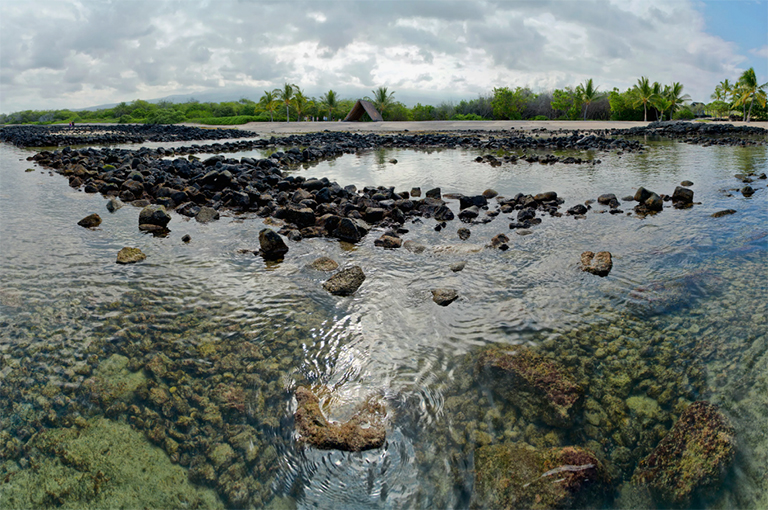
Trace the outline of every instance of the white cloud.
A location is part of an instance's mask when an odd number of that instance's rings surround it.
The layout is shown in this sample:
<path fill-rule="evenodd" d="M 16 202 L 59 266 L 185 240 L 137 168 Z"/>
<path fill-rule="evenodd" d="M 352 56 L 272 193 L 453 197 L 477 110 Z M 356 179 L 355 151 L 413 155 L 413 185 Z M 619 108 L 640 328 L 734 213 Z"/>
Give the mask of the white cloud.
<path fill-rule="evenodd" d="M 30 0 L 23 2 L 0 2 L 0 82 L 3 112 L 32 108 L 85 107 L 100 103 L 203 92 L 209 89 L 254 90 L 253 96 L 289 81 L 301 85 L 307 94 L 318 96 L 332 88 L 349 97 L 367 95 L 373 86 L 388 85 L 397 96 L 431 103 L 475 97 L 497 86 L 530 86 L 536 89 L 572 86 L 591 77 L 604 90 L 630 87 L 641 75 L 662 83 L 681 82 L 694 99 L 707 98 L 719 80 L 738 77 L 748 57 L 738 53 L 736 45 L 707 33 L 703 19 L 690 0 L 604 0 L 515 2 L 497 1 L 411 1 L 407 2 L 275 1 L 243 2 L 224 0 L 214 3 L 133 1 L 129 2 Z M 768 57 L 767 46 L 749 51 L 751 56 Z"/>

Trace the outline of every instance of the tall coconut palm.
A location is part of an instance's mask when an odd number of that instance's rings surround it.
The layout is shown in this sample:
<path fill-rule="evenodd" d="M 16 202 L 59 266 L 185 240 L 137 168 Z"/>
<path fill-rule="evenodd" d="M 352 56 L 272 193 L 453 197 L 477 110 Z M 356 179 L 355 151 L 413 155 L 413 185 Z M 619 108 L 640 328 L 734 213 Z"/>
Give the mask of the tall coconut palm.
<path fill-rule="evenodd" d="M 296 109 L 297 113 L 297 120 L 300 121 L 303 112 L 305 111 L 308 104 L 309 100 L 303 93 L 303 91 L 297 87 L 294 98 L 294 105 Z"/>
<path fill-rule="evenodd" d="M 270 122 L 273 122 L 273 115 L 276 108 L 276 97 L 274 91 L 264 91 L 264 95 L 260 98 L 259 103 L 265 110 L 269 112 L 270 116 Z"/>
<path fill-rule="evenodd" d="M 585 106 L 584 111 L 584 120 L 588 119 L 587 118 L 587 114 L 590 103 L 601 97 L 597 89 L 600 88 L 593 85 L 593 79 L 590 78 L 582 84 L 578 85 L 576 90 L 579 97 Z"/>
<path fill-rule="evenodd" d="M 337 94 L 334 90 L 330 90 L 322 96 L 322 103 L 328 108 L 329 114 L 329 120 L 332 120 L 332 110 L 338 106 L 338 99 Z"/>
<path fill-rule="evenodd" d="M 659 120 L 664 121 L 664 113 L 668 110 L 670 110 L 670 119 L 671 117 L 671 110 L 673 106 L 672 99 L 666 94 L 660 94 L 653 97 L 651 101 L 652 105 L 659 111 Z"/>
<path fill-rule="evenodd" d="M 376 89 L 377 90 L 372 90 L 373 94 L 373 98 L 367 98 L 381 114 L 383 118 L 386 109 L 393 103 L 394 97 L 394 91 L 388 94 L 388 88 L 383 86 Z"/>
<path fill-rule="evenodd" d="M 750 68 L 741 75 L 738 81 L 738 88 L 736 94 L 738 94 L 735 105 L 744 106 L 746 112 L 746 105 L 749 100 L 749 109 L 746 113 L 745 121 L 750 122 L 751 113 L 753 104 L 756 98 L 761 106 L 765 107 L 767 100 L 765 88 L 768 87 L 768 82 L 759 86 L 754 68 Z"/>
<path fill-rule="evenodd" d="M 644 121 L 647 121 L 647 107 L 655 95 L 654 88 L 650 83 L 648 77 L 641 77 L 633 88 L 636 98 L 635 105 L 638 106 L 642 104 L 644 108 Z"/>
<path fill-rule="evenodd" d="M 279 101 L 285 104 L 287 121 L 288 122 L 290 121 L 289 108 L 290 105 L 293 101 L 295 90 L 299 88 L 293 84 L 285 83 L 283 89 L 275 89 L 273 92 Z"/>
<path fill-rule="evenodd" d="M 733 85 L 726 79 L 722 81 L 716 86 L 715 91 L 711 96 L 711 99 L 719 101 L 723 101 L 729 103 L 729 98 L 733 91 Z"/>
<path fill-rule="evenodd" d="M 671 119 L 672 115 L 678 108 L 691 100 L 690 96 L 687 94 L 683 94 L 683 85 L 678 82 L 673 82 L 671 85 L 665 88 L 665 96 L 670 102 L 669 110 Z"/>

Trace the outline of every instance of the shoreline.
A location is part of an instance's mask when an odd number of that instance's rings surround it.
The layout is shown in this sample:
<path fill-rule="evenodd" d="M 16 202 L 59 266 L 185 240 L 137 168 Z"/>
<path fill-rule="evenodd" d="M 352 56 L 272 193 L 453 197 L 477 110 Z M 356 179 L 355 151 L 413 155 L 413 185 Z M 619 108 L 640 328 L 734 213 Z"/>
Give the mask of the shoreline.
<path fill-rule="evenodd" d="M 395 121 L 373 122 L 255 122 L 232 126 L 221 126 L 191 123 L 179 123 L 183 126 L 220 129 L 231 128 L 260 133 L 279 134 L 301 134 L 327 131 L 338 132 L 383 133 L 394 132 L 452 132 L 475 131 L 493 131 L 512 130 L 530 132 L 544 128 L 548 131 L 569 130 L 591 131 L 617 129 L 627 129 L 635 127 L 645 127 L 653 122 L 635 121 L 533 121 L 529 120 L 501 121 Z M 735 127 L 750 126 L 768 129 L 768 122 L 751 122 L 710 121 L 697 123 L 733 125 Z"/>

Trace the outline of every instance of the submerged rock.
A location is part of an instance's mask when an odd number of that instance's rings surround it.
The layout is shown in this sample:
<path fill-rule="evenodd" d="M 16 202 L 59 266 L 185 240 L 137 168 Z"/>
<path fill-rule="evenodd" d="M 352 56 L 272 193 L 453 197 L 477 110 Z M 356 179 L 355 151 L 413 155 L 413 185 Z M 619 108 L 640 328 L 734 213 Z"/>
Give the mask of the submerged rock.
<path fill-rule="evenodd" d="M 395 236 L 384 234 L 379 238 L 374 241 L 374 245 L 377 246 L 390 249 L 400 248 L 403 242 L 400 238 Z"/>
<path fill-rule="evenodd" d="M 347 451 L 362 451 L 380 447 L 385 443 L 386 435 L 383 420 L 385 409 L 380 403 L 370 400 L 361 405 L 357 413 L 345 423 L 332 423 L 327 420 L 321 411 L 318 397 L 307 388 L 299 387 L 295 393 L 298 407 L 294 415 L 296 428 L 300 436 L 300 440 L 320 449 L 331 449 Z"/>
<path fill-rule="evenodd" d="M 724 216 L 731 215 L 737 213 L 737 211 L 732 209 L 726 209 L 728 210 L 724 210 L 716 212 L 711 215 L 711 217 L 715 218 L 719 218 Z"/>
<path fill-rule="evenodd" d="M 121 264 L 126 264 L 135 263 L 146 259 L 146 256 L 139 248 L 125 247 L 118 252 L 116 263 Z"/>
<path fill-rule="evenodd" d="M 608 477 L 601 463 L 593 453 L 585 449 L 574 447 L 556 448 L 541 450 L 521 443 L 481 446 L 475 453 L 475 491 L 472 508 L 535 509 L 556 509 L 592 507 L 605 498 L 608 486 Z"/>
<path fill-rule="evenodd" d="M 463 228 L 459 228 L 457 232 L 458 236 L 461 240 L 468 240 L 471 235 L 471 231 L 467 228 L 461 227 Z"/>
<path fill-rule="evenodd" d="M 716 406 L 707 402 L 699 401 L 692 404 L 684 411 L 669 433 L 659 444 L 650 455 L 641 461 L 632 478 L 633 483 L 647 485 L 657 497 L 668 504 L 686 506 L 695 493 L 719 486 L 734 457 L 736 448 L 735 431 L 728 419 L 722 414 Z"/>
<path fill-rule="evenodd" d="M 77 225 L 87 228 L 94 228 L 99 226 L 102 221 L 99 215 L 94 213 L 94 214 L 89 215 L 79 221 Z"/>
<path fill-rule="evenodd" d="M 612 257 L 610 252 L 605 251 L 599 252 L 596 254 L 590 251 L 586 251 L 581 254 L 581 266 L 583 271 L 591 273 L 601 277 L 607 276 L 610 272 L 612 268 Z"/>
<path fill-rule="evenodd" d="M 332 271 L 338 268 L 338 263 L 332 259 L 324 256 L 325 257 L 320 257 L 314 260 L 310 265 L 313 269 L 321 271 Z"/>
<path fill-rule="evenodd" d="M 407 250 L 414 253 L 418 254 L 423 253 L 427 247 L 412 240 L 408 240 L 403 243 L 403 247 Z"/>
<path fill-rule="evenodd" d="M 114 212 L 122 207 L 123 204 L 119 200 L 115 198 L 112 198 L 107 202 L 106 207 L 109 212 Z"/>
<path fill-rule="evenodd" d="M 282 259 L 289 249 L 279 234 L 270 229 L 262 229 L 259 234 L 260 251 L 258 252 L 267 260 L 278 260 Z"/>
<path fill-rule="evenodd" d="M 433 301 L 441 306 L 447 306 L 457 299 L 459 297 L 457 291 L 454 289 L 435 289 L 431 291 L 433 297 Z"/>
<path fill-rule="evenodd" d="M 477 362 L 477 373 L 492 387 L 499 397 L 514 404 L 530 420 L 540 420 L 551 426 L 564 427 L 570 426 L 573 421 L 576 410 L 580 408 L 582 402 L 583 390 L 568 374 L 564 367 L 547 359 L 528 348 L 519 346 L 511 346 L 506 349 L 495 347 L 486 348 L 481 353 Z"/>
<path fill-rule="evenodd" d="M 323 283 L 323 288 L 332 294 L 342 296 L 348 296 L 354 293 L 362 284 L 365 279 L 365 275 L 359 266 L 352 266 L 337 273 Z"/>
<path fill-rule="evenodd" d="M 217 220 L 220 218 L 219 212 L 211 207 L 204 206 L 194 215 L 196 221 L 202 223 L 206 223 Z"/>

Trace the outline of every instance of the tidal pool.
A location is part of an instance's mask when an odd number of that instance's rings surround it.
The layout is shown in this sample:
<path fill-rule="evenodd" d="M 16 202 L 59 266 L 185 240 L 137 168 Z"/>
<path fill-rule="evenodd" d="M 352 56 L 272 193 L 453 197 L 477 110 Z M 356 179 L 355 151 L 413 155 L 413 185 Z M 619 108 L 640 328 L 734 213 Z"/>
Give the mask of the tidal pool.
<path fill-rule="evenodd" d="M 585 219 L 548 217 L 524 233 L 508 228 L 510 214 L 501 214 L 488 224 L 467 225 L 455 220 L 438 232 L 431 218 L 407 224 L 405 238 L 427 246 L 423 253 L 375 248 L 376 230 L 355 246 L 324 238 L 291 242 L 284 262 L 270 264 L 252 254 L 265 221 L 253 214 L 224 213 L 219 221 L 204 225 L 172 213 L 169 237 L 153 237 L 137 230 L 139 209 L 127 205 L 109 214 L 103 197 L 72 190 L 64 178 L 25 160 L 31 152 L 0 144 L 0 507 L 41 506 L 97 507 L 135 504 L 126 486 L 140 492 L 148 476 L 98 459 L 121 454 L 117 448 L 83 459 L 82 443 L 112 422 L 118 438 L 128 425 L 163 452 L 167 469 L 155 458 L 158 498 L 143 497 L 141 504 L 201 507 L 469 507 L 474 495 L 474 450 L 487 444 L 524 443 L 540 448 L 576 445 L 591 449 L 608 468 L 615 491 L 604 504 L 618 508 L 638 505 L 625 483 L 691 401 L 717 402 L 737 430 L 738 450 L 734 464 L 717 490 L 690 504 L 710 508 L 765 508 L 768 504 L 768 311 L 768 192 L 765 181 L 755 180 L 756 194 L 745 199 L 733 174 L 768 170 L 767 147 L 701 147 L 666 141 L 648 141 L 642 154 L 595 153 L 596 165 L 508 163 L 495 167 L 473 161 L 481 152 L 457 150 L 378 150 L 292 170 L 292 174 L 327 178 L 344 186 L 394 186 L 396 190 L 441 188 L 443 193 L 478 194 L 491 187 L 504 196 L 554 191 L 566 201 L 561 211 L 609 192 L 622 199 L 641 186 L 669 195 L 682 180 L 693 180 L 695 206 L 641 218 L 631 213 L 634 202 L 622 202 L 620 215 L 595 202 Z M 564 366 L 585 391 L 584 408 L 568 428 L 547 426 L 497 398 L 476 377 L 472 361 L 480 349 L 492 345 L 527 345 Z M 382 448 L 356 453 L 316 450 L 296 442 L 293 392 L 299 384 L 314 388 L 329 419 L 345 421 L 360 403 L 373 395 L 386 405 L 387 441 Z M 320 286 L 329 275 L 307 267 L 319 255 L 363 268 L 367 279 L 352 297 L 331 296 Z M 581 252 L 610 250 L 615 266 L 607 278 L 599 278 L 578 269 Z M 162 489 L 160 475 L 182 466 L 198 489 L 184 501 Z M 127 267 L 114 264 L 123 246 L 141 247 L 147 261 Z M 441 287 L 456 288 L 460 298 L 446 308 L 435 305 L 430 290 Z M 95 231 L 79 227 L 76 221 L 96 211 L 105 220 Z M 483 248 L 500 232 L 510 236 L 507 252 Z M 736 214 L 712 219 L 713 212 L 735 208 Z M 465 270 L 453 273 L 449 265 L 466 260 Z M 471 229 L 469 240 L 458 239 L 459 227 Z M 459 201 L 447 200 L 456 214 Z"/>

